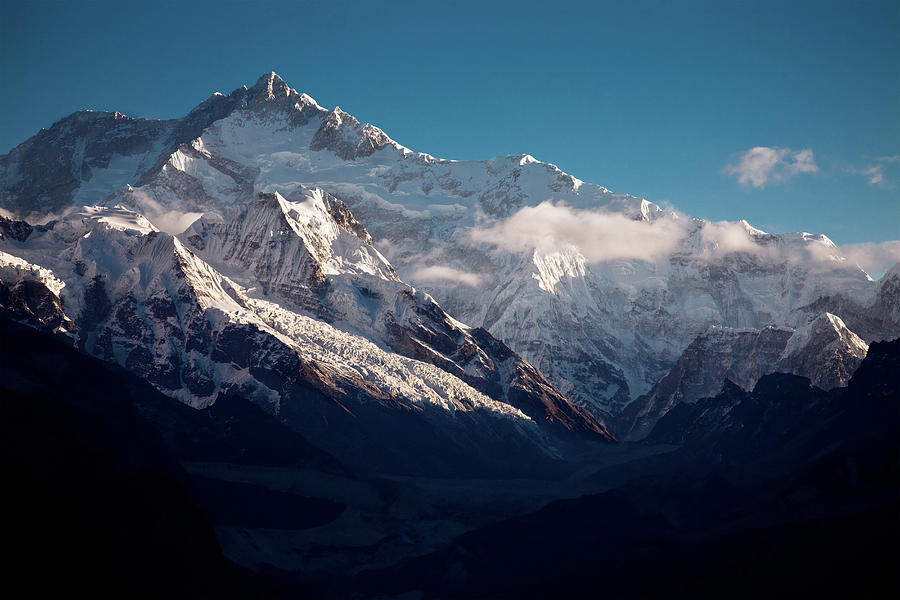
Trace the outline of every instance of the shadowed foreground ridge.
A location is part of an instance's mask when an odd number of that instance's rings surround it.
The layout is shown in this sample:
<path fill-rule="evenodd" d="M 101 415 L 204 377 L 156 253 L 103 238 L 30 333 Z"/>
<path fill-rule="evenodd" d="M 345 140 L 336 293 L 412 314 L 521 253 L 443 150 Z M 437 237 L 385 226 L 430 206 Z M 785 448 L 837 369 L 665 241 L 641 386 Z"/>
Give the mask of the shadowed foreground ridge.
<path fill-rule="evenodd" d="M 679 451 L 597 475 L 605 479 L 632 479 L 611 492 L 554 503 L 534 513 L 462 535 L 446 550 L 364 578 L 367 585 L 381 593 L 419 588 L 426 598 L 593 598 L 600 594 L 611 598 L 834 597 L 890 596 L 900 592 L 900 485 L 900 340 L 875 344 L 847 388 L 824 393 L 797 376 L 776 374 L 763 378 L 751 393 L 732 386 L 716 398 L 682 406 L 662 420 L 651 435 L 685 444 Z M 716 429 L 697 426 L 713 409 L 731 407 Z"/>
<path fill-rule="evenodd" d="M 201 423 L 187 409 L 126 372 L 75 352 L 62 342 L 0 317 L 0 394 L 4 416 L 0 438 L 8 485 L 5 495 L 9 517 L 5 539 L 15 550 L 6 584 L 39 595 L 85 590 L 98 597 L 159 597 L 175 589 L 199 597 L 268 597 L 267 584 L 224 558 L 210 522 L 191 500 L 187 478 L 164 439 L 164 435 L 178 435 L 179 422 L 190 423 L 195 445 L 218 445 L 193 426 Z M 141 414 L 144 407 L 155 413 L 156 421 Z"/>
<path fill-rule="evenodd" d="M 350 490 L 368 488 L 337 462 L 252 405 L 237 398 L 221 398 L 211 410 L 197 411 L 168 398 L 123 370 L 75 352 L 67 343 L 3 319 L 1 334 L 16 345 L 3 345 L 0 366 L 5 412 L 3 444 L 14 483 L 10 497 L 18 515 L 8 539 L 21 548 L 18 573 L 43 573 L 48 543 L 68 581 L 92 586 L 99 596 L 154 594 L 175 585 L 204 597 L 359 597 L 381 597 L 417 590 L 427 598 L 494 598 L 595 597 L 599 589 L 612 598 L 732 597 L 863 594 L 897 589 L 900 447 L 898 443 L 900 342 L 875 343 L 848 387 L 824 393 L 802 378 L 778 374 L 764 377 L 751 393 L 731 387 L 716 398 L 682 406 L 663 419 L 651 435 L 682 444 L 676 451 L 599 467 L 588 478 L 609 491 L 552 503 L 534 512 L 481 526 L 439 543 L 437 551 L 380 568 L 375 557 L 349 556 L 313 572 L 265 567 L 256 576 L 225 559 L 215 538 L 229 531 L 309 531 L 342 518 Z M 221 460 L 245 470 L 297 468 L 343 484 L 329 492 L 335 499 L 311 498 L 253 483 L 237 484 L 197 467 Z M 421 519 L 411 487 L 385 482 L 376 485 L 394 519 Z M 709 407 L 731 407 L 711 423 Z M 349 571 L 336 567 L 348 559 L 357 567 Z M 348 550 L 318 549 L 339 557 Z M 97 563 L 110 575 L 98 580 Z M 594 460 L 582 455 L 579 466 Z"/>

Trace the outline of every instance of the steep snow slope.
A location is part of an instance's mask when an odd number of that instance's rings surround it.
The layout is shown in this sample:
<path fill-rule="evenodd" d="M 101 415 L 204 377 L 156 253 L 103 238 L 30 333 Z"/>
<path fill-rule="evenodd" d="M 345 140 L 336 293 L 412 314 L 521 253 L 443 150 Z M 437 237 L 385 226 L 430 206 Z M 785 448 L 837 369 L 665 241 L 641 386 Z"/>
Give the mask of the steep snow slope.
<path fill-rule="evenodd" d="M 838 294 L 859 306 L 870 304 L 876 286 L 862 270 L 846 261 L 826 236 L 802 233 L 770 235 L 744 223 L 713 223 L 684 217 L 643 200 L 581 181 L 525 154 L 482 161 L 451 161 L 409 151 L 372 125 L 362 124 L 339 108 L 329 111 L 269 73 L 251 87 L 208 99 L 183 120 L 161 124 L 146 157 L 162 148 L 151 168 L 143 157 L 128 188 L 109 189 L 110 200 L 73 175 L 75 202 L 122 202 L 177 233 L 196 214 L 205 213 L 204 223 L 225 223 L 254 192 L 277 193 L 288 199 L 303 197 L 307 188 L 318 188 L 340 199 L 366 227 L 401 278 L 426 291 L 460 321 L 485 328 L 546 374 L 561 392 L 607 419 L 619 413 L 632 399 L 646 392 L 673 366 L 689 343 L 712 326 L 760 329 L 767 326 L 802 327 L 824 311 L 797 310 Z M 39 135 L 0 159 L 7 180 L 1 205 L 22 215 L 40 204 L 52 185 L 20 167 L 47 150 Z M 119 139 L 119 120 L 97 115 L 89 131 L 103 131 L 102 140 Z M 43 135 L 77 144 L 79 139 L 62 122 Z M 101 177 L 102 159 L 89 159 L 93 177 Z M 69 161 L 76 151 L 55 151 Z M 137 156 L 115 146 L 116 156 Z M 266 284 L 281 286 L 275 272 Z M 846 311 L 830 311 L 850 322 Z M 293 299 L 303 307 L 312 299 Z"/>
<path fill-rule="evenodd" d="M 1 239 L 0 304 L 11 315 L 38 327 L 74 331 L 77 346 L 90 354 L 124 366 L 165 393 L 198 408 L 209 406 L 223 393 L 244 396 L 357 465 L 369 466 L 376 456 L 382 468 L 421 469 L 420 461 L 434 461 L 444 447 L 449 454 L 503 451 L 554 457 L 557 435 L 576 430 L 602 439 L 610 436 L 590 414 L 573 406 L 525 362 L 487 334 L 478 338 L 446 316 L 431 299 L 398 281 L 387 261 L 370 246 L 368 234 L 343 205 L 315 190 L 308 190 L 304 202 L 290 202 L 274 194 L 236 207 L 231 221 L 197 224 L 188 236 L 217 262 L 243 277 L 240 284 L 225 276 L 174 236 L 157 230 L 146 218 L 123 207 L 83 207 L 40 229 L 8 221 L 8 229 L 29 233 Z M 363 326 L 324 317 L 293 302 L 294 298 L 312 299 L 325 315 L 336 315 L 339 308 L 356 317 L 378 302 L 377 284 L 412 299 L 410 316 L 399 312 L 392 322 L 415 332 L 413 325 L 436 336 L 434 324 L 414 318 L 415 308 L 428 307 L 435 320 L 456 328 L 462 355 L 443 356 L 443 362 L 396 350 Z M 426 435 L 438 452 L 402 459 Z M 251 263 L 243 264 L 252 250 L 261 251 Z M 368 296 L 353 286 L 364 281 Z M 458 464 L 448 457 L 444 469 Z M 406 431 L 400 435 L 384 423 Z"/>
<path fill-rule="evenodd" d="M 605 430 L 589 412 L 571 405 L 532 367 L 485 331 L 472 329 L 447 315 L 431 297 L 399 281 L 387 260 L 372 246 L 371 236 L 340 201 L 319 189 L 298 188 L 290 201 L 278 194 L 259 193 L 257 200 L 228 207 L 229 218 L 218 222 L 218 216 L 201 219 L 180 236 L 204 259 L 248 289 L 258 290 L 264 299 L 274 299 L 290 310 L 304 312 L 355 335 L 373 341 L 394 352 L 439 367 L 496 400 L 517 406 L 536 419 L 569 429 L 606 435 Z"/>
<path fill-rule="evenodd" d="M 213 400 L 220 390 L 249 385 L 257 392 L 268 396 L 277 409 L 280 393 L 253 379 L 237 361 L 218 360 L 221 353 L 229 354 L 221 345 L 226 331 L 240 328 L 249 338 L 263 336 L 266 344 L 279 344 L 314 362 L 320 375 L 332 386 L 353 389 L 361 367 L 366 369 L 370 385 L 386 397 L 402 402 L 429 402 L 449 410 L 481 409 L 529 420 L 521 411 L 494 401 L 438 368 L 394 355 L 359 336 L 337 330 L 327 323 L 289 311 L 275 303 L 248 297 L 240 286 L 219 274 L 171 235 L 159 232 L 143 218 L 124 209 L 98 209 L 73 214 L 39 237 L 53 240 L 35 240 L 34 247 L 56 246 L 60 251 L 52 267 L 65 281 L 58 279 L 50 270 L 4 253 L 4 285 L 30 276 L 43 282 L 78 317 L 80 344 L 91 353 L 116 362 L 142 375 L 163 390 L 201 408 Z M 46 261 L 53 258 L 24 244 L 10 249 L 25 255 L 40 253 Z M 7 264 L 18 269 L 10 274 Z"/>

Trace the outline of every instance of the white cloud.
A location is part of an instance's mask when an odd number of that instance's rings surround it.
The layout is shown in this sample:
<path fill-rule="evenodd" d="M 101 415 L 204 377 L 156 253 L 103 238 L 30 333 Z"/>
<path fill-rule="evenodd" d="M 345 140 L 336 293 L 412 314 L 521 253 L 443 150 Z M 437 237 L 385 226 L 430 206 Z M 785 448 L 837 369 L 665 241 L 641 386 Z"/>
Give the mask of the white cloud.
<path fill-rule="evenodd" d="M 136 189 L 128 190 L 126 195 L 127 203 L 132 205 L 132 208 L 144 216 L 156 227 L 161 231 L 175 235 L 182 233 L 186 229 L 204 213 L 200 212 L 189 212 L 170 209 L 154 199 L 151 195 Z"/>
<path fill-rule="evenodd" d="M 768 248 L 757 243 L 751 235 L 751 225 L 740 222 L 734 222 L 722 221 L 720 222 L 704 222 L 700 233 L 704 255 L 709 258 L 713 254 L 725 254 L 737 252 L 745 252 L 753 254 L 763 254 Z"/>
<path fill-rule="evenodd" d="M 177 235 L 184 231 L 204 213 L 197 212 L 167 211 L 158 213 L 149 213 L 145 215 L 159 230 L 170 234 Z"/>
<path fill-rule="evenodd" d="M 479 285 L 482 279 L 478 274 L 467 272 L 444 266 L 433 265 L 419 268 L 410 274 L 409 279 L 414 282 L 418 281 L 425 282 L 439 282 L 449 281 L 472 287 Z"/>
<path fill-rule="evenodd" d="M 879 185 L 884 183 L 884 175 L 882 167 L 879 165 L 863 169 L 860 173 L 866 177 L 869 184 L 872 185 Z"/>
<path fill-rule="evenodd" d="M 840 246 L 840 252 L 850 261 L 857 264 L 876 279 L 895 264 L 900 263 L 900 239 L 878 243 L 869 243 L 849 244 Z"/>
<path fill-rule="evenodd" d="M 814 173 L 820 171 L 814 160 L 813 150 L 807 148 L 796 152 L 786 148 L 754 147 L 744 152 L 736 163 L 727 165 L 724 170 L 725 174 L 737 176 L 740 185 L 749 185 L 760 188 L 771 182 L 782 182 L 796 175 Z"/>
<path fill-rule="evenodd" d="M 788 169 L 791 174 L 810 173 L 815 173 L 819 171 L 818 167 L 815 163 L 813 153 L 811 149 L 805 149 L 793 154 L 794 162 L 788 165 Z"/>
<path fill-rule="evenodd" d="M 493 245 L 515 253 L 536 249 L 542 252 L 551 252 L 565 246 L 574 246 L 591 262 L 631 258 L 651 261 L 658 257 L 672 252 L 685 234 L 685 229 L 681 221 L 669 218 L 659 219 L 652 223 L 634 220 L 621 214 L 575 209 L 563 204 L 557 204 L 547 201 L 533 207 L 526 207 L 504 220 L 485 227 L 476 227 L 470 234 L 473 241 Z"/>
<path fill-rule="evenodd" d="M 385 257 L 390 261 L 395 261 L 400 257 L 402 248 L 387 238 L 382 238 L 374 241 L 375 248 Z"/>
<path fill-rule="evenodd" d="M 766 147 L 755 147 L 744 153 L 737 164 L 726 166 L 725 170 L 727 174 L 737 175 L 739 182 L 743 185 L 751 184 L 755 187 L 761 187 L 765 185 L 781 158 L 782 153 L 775 149 Z"/>
<path fill-rule="evenodd" d="M 735 252 L 753 254 L 768 260 L 804 265 L 813 270 L 829 270 L 843 266 L 857 265 L 876 279 L 900 261 L 900 239 L 878 243 L 862 243 L 837 246 L 825 235 L 795 234 L 786 234 L 789 243 L 775 244 L 765 242 L 767 235 L 744 222 L 704 222 L 700 234 L 702 249 L 699 256 L 705 260 L 716 261 L 724 255 Z"/>
<path fill-rule="evenodd" d="M 896 172 L 896 166 L 900 161 L 900 156 L 884 156 L 870 159 L 866 165 L 861 167 L 851 166 L 843 166 L 839 168 L 846 173 L 863 177 L 869 185 L 887 189 L 894 189 L 894 185 L 892 179 Z"/>
<path fill-rule="evenodd" d="M 812 236 L 808 243 L 798 247 L 791 245 L 780 250 L 779 260 L 800 261 L 810 268 L 827 270 L 839 266 L 857 265 L 874 278 L 877 279 L 893 266 L 900 263 L 900 240 L 891 240 L 883 242 L 869 242 L 837 246 L 825 236 Z"/>

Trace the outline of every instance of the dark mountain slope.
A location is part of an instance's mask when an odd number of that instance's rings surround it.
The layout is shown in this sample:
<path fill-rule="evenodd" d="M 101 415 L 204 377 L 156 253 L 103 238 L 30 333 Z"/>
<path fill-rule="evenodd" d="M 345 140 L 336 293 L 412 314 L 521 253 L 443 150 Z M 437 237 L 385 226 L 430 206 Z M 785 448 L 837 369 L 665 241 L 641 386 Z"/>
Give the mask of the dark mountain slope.
<path fill-rule="evenodd" d="M 369 573 L 357 583 L 377 594 L 421 590 L 426 598 L 618 598 L 887 597 L 900 593 L 900 387 L 900 342 L 874 344 L 848 388 L 826 393 L 793 376 L 774 375 L 764 378 L 752 393 L 731 387 L 705 409 L 731 405 L 718 427 L 686 428 L 689 435 L 674 439 L 675 425 L 661 429 L 662 438 L 686 442 L 678 452 L 654 459 L 656 474 L 638 478 L 612 491 L 554 503 L 534 513 L 462 535 L 447 549 L 388 570 Z M 631 463 L 623 467 L 634 475 L 642 471 Z M 612 472 L 599 475 L 612 481 Z"/>
<path fill-rule="evenodd" d="M 310 444 L 247 401 L 224 397 L 214 410 L 197 411 L 159 393 L 153 387 L 120 368 L 82 354 L 70 347 L 67 341 L 0 318 L 0 395 L 4 416 L 0 437 L 7 481 L 7 542 L 15 551 L 12 586 L 18 581 L 37 594 L 80 589 L 101 597 L 159 597 L 173 592 L 199 598 L 275 597 L 276 590 L 223 557 L 210 520 L 248 522 L 266 515 L 291 513 L 293 526 L 310 527 L 334 519 L 342 510 L 340 504 L 188 477 L 178 460 L 214 460 L 241 463 L 300 466 L 333 473 L 347 473 L 336 460 Z"/>

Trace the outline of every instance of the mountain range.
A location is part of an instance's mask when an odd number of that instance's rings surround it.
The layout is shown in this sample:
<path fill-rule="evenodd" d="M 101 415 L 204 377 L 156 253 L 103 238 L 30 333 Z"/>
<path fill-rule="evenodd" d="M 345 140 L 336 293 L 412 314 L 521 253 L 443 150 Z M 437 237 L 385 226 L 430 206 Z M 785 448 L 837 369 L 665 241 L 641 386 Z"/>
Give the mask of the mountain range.
<path fill-rule="evenodd" d="M 719 357 L 700 395 L 718 392 L 725 377 L 748 388 L 762 375 L 777 370 L 806 375 L 827 388 L 845 384 L 869 342 L 900 336 L 897 268 L 876 283 L 822 234 L 767 234 L 745 223 L 711 223 L 582 181 L 525 154 L 478 162 L 446 160 L 411 151 L 338 108 L 329 111 L 270 72 L 251 87 L 211 96 L 182 119 L 157 121 L 89 111 L 76 112 L 0 157 L 3 182 L 0 205 L 9 215 L 2 225 L 6 287 L 24 280 L 50 282 L 63 306 L 61 316 L 84 351 L 131 368 L 166 393 L 203 407 L 223 389 L 238 389 L 276 410 L 285 374 L 255 377 L 247 358 L 232 357 L 227 346 L 238 330 L 255 330 L 269 370 L 286 339 L 305 356 L 303 381 L 332 395 L 358 394 L 405 405 L 415 395 L 445 409 L 463 406 L 524 421 L 547 421 L 567 428 L 640 438 L 675 401 L 697 399 L 696 392 L 668 391 L 700 344 Z M 529 399 L 509 401 L 510 387 L 529 390 Z M 749 351 L 746 339 L 756 336 L 770 347 Z M 736 373 L 729 366 L 747 359 L 755 366 Z M 411 386 L 401 380 L 418 369 Z M 826 351 L 827 361 L 808 360 Z"/>
<path fill-rule="evenodd" d="M 747 223 L 703 220 L 586 182 L 523 153 L 481 161 L 447 160 L 412 151 L 338 108 L 329 111 L 270 72 L 251 86 L 213 95 L 180 119 L 152 120 L 90 110 L 73 113 L 0 157 L 0 378 L 16 513 L 23 515 L 12 534 L 35 580 L 42 580 L 41 539 L 57 539 L 63 579 L 90 583 L 91 565 L 108 564 L 116 574 L 103 586 L 112 596 L 161 595 L 173 584 L 198 597 L 280 597 L 595 597 L 599 585 L 616 597 L 759 595 L 784 579 L 799 594 L 819 564 L 835 567 L 811 589 L 846 593 L 883 586 L 898 536 L 885 523 L 897 515 L 898 343 L 900 336 L 900 264 L 875 281 L 822 233 L 767 233 Z"/>

